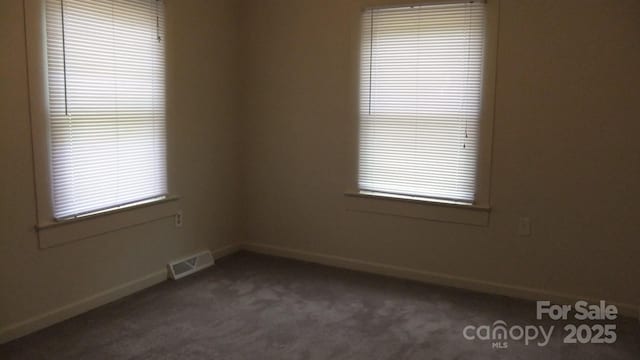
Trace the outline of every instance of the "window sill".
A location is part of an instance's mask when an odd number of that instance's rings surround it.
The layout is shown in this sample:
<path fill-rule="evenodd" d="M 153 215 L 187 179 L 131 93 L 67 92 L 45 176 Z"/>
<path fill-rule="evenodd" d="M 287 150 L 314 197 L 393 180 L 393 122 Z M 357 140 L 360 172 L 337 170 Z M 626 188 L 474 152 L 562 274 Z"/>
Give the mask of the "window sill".
<path fill-rule="evenodd" d="M 58 246 L 67 243 L 96 236 L 129 227 L 146 223 L 164 218 L 171 217 L 178 213 L 178 196 L 168 196 L 161 199 L 132 206 L 93 214 L 82 217 L 59 221 L 52 221 L 35 225 L 39 240 L 39 245 L 41 249 Z"/>
<path fill-rule="evenodd" d="M 425 199 L 402 196 L 393 196 L 385 194 L 354 191 L 345 192 L 346 208 L 351 211 L 404 217 L 428 220 L 442 222 L 454 223 L 478 226 L 488 226 L 489 222 L 489 216 L 491 210 L 489 206 L 451 202 L 444 202 Z"/>

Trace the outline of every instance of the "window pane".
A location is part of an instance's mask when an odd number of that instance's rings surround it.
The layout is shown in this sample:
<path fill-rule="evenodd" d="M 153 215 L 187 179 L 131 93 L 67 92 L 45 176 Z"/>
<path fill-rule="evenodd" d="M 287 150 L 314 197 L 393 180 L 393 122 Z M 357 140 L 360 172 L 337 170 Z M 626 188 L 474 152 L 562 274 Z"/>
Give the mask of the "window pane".
<path fill-rule="evenodd" d="M 58 219 L 65 218 L 166 195 L 164 73 L 164 26 L 163 3 L 153 0 L 90 1 L 85 0 L 47 0 L 47 36 L 50 144 L 54 215 Z"/>
<path fill-rule="evenodd" d="M 361 190 L 473 203 L 475 195 L 476 164 L 477 160 L 485 31 L 485 5 L 481 3 L 459 3 L 382 9 L 370 9 L 364 12 L 362 20 L 360 115 L 360 150 L 359 185 Z"/>

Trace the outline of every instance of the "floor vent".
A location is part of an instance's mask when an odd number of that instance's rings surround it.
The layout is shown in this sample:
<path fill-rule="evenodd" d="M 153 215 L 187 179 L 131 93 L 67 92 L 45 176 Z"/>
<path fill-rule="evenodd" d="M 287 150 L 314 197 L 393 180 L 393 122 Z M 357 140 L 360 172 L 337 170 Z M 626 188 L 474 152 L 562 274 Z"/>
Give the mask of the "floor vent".
<path fill-rule="evenodd" d="M 206 268 L 210 266 L 214 265 L 214 260 L 210 252 L 211 251 L 203 251 L 203 252 L 169 263 L 168 268 L 169 266 L 170 277 L 175 280 L 179 279 L 188 275 Z"/>

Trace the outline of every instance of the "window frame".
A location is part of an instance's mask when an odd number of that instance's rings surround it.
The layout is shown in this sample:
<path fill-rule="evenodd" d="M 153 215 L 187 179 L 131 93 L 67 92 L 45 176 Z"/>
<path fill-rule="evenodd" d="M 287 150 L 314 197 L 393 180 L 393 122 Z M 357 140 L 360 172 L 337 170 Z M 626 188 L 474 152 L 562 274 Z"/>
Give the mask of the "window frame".
<path fill-rule="evenodd" d="M 27 54 L 27 71 L 29 95 L 29 105 L 36 212 L 36 223 L 34 228 L 38 235 L 40 248 L 46 248 L 139 224 L 174 216 L 179 212 L 178 196 L 173 194 L 169 177 L 169 159 L 167 147 L 167 187 L 169 195 L 155 200 L 128 206 L 120 206 L 80 217 L 56 220 L 54 216 L 52 196 L 52 183 L 51 166 L 49 158 L 50 145 L 48 113 L 48 72 L 46 33 L 46 0 L 24 0 L 26 50 Z"/>
<path fill-rule="evenodd" d="M 375 213 L 484 226 L 488 225 L 491 206 L 490 198 L 495 96 L 499 17 L 499 0 L 486 0 L 486 30 L 482 93 L 482 101 L 479 130 L 476 181 L 476 197 L 472 204 L 459 203 L 427 198 L 408 196 L 396 196 L 392 194 L 372 192 L 359 189 L 359 171 L 360 111 L 359 107 L 360 85 L 359 77 L 361 64 L 360 52 L 361 44 L 361 17 L 364 11 L 373 8 L 385 8 L 448 3 L 461 1 L 426 0 L 417 2 L 409 2 L 401 0 L 361 0 L 357 19 L 352 20 L 351 65 L 352 70 L 351 103 L 351 117 L 354 121 L 353 132 L 353 154 L 350 178 L 348 189 L 345 193 L 347 210 Z"/>

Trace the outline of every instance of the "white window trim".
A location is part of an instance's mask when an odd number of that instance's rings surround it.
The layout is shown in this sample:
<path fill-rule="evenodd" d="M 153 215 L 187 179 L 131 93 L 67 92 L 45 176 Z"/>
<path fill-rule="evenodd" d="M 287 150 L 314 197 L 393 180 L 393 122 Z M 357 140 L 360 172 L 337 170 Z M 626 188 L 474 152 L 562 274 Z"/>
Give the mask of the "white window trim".
<path fill-rule="evenodd" d="M 64 220 L 54 220 L 51 190 L 51 167 L 49 161 L 49 146 L 47 64 L 45 16 L 45 0 L 24 0 L 24 5 L 27 54 L 30 119 L 32 138 L 33 165 L 37 221 L 34 227 L 38 235 L 40 248 L 46 248 L 98 235 L 139 224 L 173 216 L 179 212 L 178 196 L 172 195 L 152 201 L 130 206 L 122 206 L 79 218 Z"/>
<path fill-rule="evenodd" d="M 360 12 L 352 22 L 351 59 L 352 76 L 351 83 L 351 112 L 353 121 L 352 134 L 354 141 L 352 147 L 351 172 L 349 176 L 349 184 L 345 192 L 347 210 L 390 215 L 481 226 L 489 225 L 492 154 L 497 52 L 498 48 L 499 0 L 486 0 L 487 20 L 485 47 L 485 68 L 483 74 L 482 105 L 481 119 L 479 123 L 479 136 L 476 187 L 476 198 L 473 204 L 460 204 L 433 199 L 404 196 L 394 196 L 389 194 L 360 191 L 358 184 L 359 138 L 359 108 L 360 40 Z M 442 0 L 407 1 L 403 0 L 361 0 L 361 11 L 371 8 L 443 3 Z"/>

